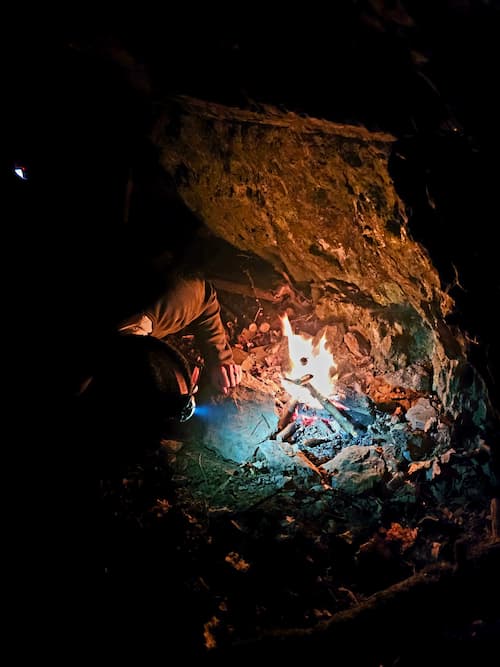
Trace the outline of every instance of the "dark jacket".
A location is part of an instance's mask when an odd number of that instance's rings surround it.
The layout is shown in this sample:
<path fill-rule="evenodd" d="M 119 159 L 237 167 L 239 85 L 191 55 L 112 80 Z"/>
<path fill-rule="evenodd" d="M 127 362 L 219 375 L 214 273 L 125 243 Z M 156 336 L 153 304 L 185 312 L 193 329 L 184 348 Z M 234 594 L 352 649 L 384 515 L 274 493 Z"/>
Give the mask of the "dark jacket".
<path fill-rule="evenodd" d="M 150 306 L 121 323 L 119 327 L 120 331 L 142 335 L 150 335 L 162 339 L 188 328 L 195 336 L 207 364 L 224 364 L 233 363 L 233 356 L 220 315 L 220 306 L 215 289 L 211 283 L 200 278 L 180 278 L 158 299 Z"/>

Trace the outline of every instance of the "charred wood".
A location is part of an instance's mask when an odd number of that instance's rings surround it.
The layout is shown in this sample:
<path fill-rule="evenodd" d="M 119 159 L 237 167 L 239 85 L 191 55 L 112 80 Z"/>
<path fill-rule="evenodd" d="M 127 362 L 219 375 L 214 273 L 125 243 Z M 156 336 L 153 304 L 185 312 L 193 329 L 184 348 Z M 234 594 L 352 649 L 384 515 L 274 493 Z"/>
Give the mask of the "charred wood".
<path fill-rule="evenodd" d="M 330 414 L 344 431 L 354 437 L 358 436 L 355 428 L 348 418 L 343 415 L 329 400 L 310 383 L 306 382 L 302 386 L 306 387 L 314 398 L 318 400 L 326 411 Z"/>
<path fill-rule="evenodd" d="M 298 428 L 298 424 L 295 422 L 291 422 L 283 429 L 276 434 L 275 439 L 279 441 L 285 441 L 293 435 Z"/>
<path fill-rule="evenodd" d="M 294 399 L 290 399 L 284 407 L 280 418 L 278 424 L 277 428 L 278 432 L 282 431 L 290 422 L 292 419 L 298 404 L 298 401 Z"/>

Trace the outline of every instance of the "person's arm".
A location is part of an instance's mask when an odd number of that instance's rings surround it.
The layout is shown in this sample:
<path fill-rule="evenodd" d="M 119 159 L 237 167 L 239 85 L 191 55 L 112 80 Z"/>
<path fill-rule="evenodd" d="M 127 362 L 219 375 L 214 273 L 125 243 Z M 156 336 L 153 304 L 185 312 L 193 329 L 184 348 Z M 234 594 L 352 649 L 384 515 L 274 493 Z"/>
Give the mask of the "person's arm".
<path fill-rule="evenodd" d="M 121 323 L 119 327 L 119 332 L 140 335 L 151 335 L 161 339 L 178 332 L 187 327 L 192 330 L 206 363 L 212 382 L 220 391 L 227 393 L 228 389 L 237 385 L 241 380 L 241 368 L 234 363 L 231 347 L 228 342 L 225 329 L 221 319 L 220 308 L 216 292 L 212 284 L 200 278 L 178 279 L 151 307 Z"/>
<path fill-rule="evenodd" d="M 241 367 L 234 363 L 232 351 L 227 339 L 226 332 L 220 314 L 220 304 L 214 287 L 208 280 L 205 284 L 205 297 L 202 312 L 193 323 L 198 343 L 208 366 L 212 382 L 222 393 L 227 393 L 230 387 L 236 387 L 241 380 Z"/>

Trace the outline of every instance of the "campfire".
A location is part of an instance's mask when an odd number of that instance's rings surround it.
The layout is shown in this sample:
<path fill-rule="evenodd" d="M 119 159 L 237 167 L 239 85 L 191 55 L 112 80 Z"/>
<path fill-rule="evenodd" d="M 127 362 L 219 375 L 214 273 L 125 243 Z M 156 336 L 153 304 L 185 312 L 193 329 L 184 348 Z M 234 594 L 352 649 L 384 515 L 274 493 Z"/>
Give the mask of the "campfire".
<path fill-rule="evenodd" d="M 326 325 L 313 317 L 312 305 L 282 288 L 274 294 L 260 290 L 257 315 L 238 330 L 234 321 L 227 325 L 236 359 L 243 367 L 243 383 L 228 400 L 216 403 L 202 416 L 204 445 L 223 457 L 282 484 L 289 478 L 294 485 L 309 489 L 317 484 L 330 492 L 329 501 L 341 504 L 346 497 L 355 497 L 380 519 L 384 511 L 381 502 L 404 513 L 418 502 L 423 490 L 437 503 L 442 503 L 450 493 L 462 492 L 471 493 L 487 487 L 489 474 L 486 468 L 480 470 L 474 462 L 489 455 L 489 444 L 478 438 L 468 442 L 463 452 L 457 445 L 452 423 L 437 395 L 422 385 L 420 366 L 410 367 L 403 373 L 376 373 L 372 359 L 362 355 L 353 341 L 362 339 L 355 329 L 348 330 L 340 341 L 335 326 Z M 232 284 L 225 282 L 221 289 L 232 313 L 238 306 L 230 301 Z M 470 465 L 479 476 L 470 487 L 471 470 L 465 471 Z"/>
<path fill-rule="evenodd" d="M 282 383 L 287 392 L 291 397 L 284 411 L 279 423 L 281 427 L 278 437 L 285 438 L 285 433 L 281 430 L 286 428 L 300 403 L 309 408 L 323 410 L 346 432 L 353 436 L 357 435 L 355 428 L 351 420 L 339 411 L 350 410 L 334 396 L 335 387 L 334 383 L 336 378 L 333 374 L 336 368 L 335 360 L 328 349 L 325 333 L 316 344 L 312 336 L 294 334 L 286 313 L 282 318 L 283 335 L 288 339 L 288 353 L 290 367 L 288 373 L 289 377 L 282 377 Z M 302 423 L 311 420 L 310 416 L 302 415 Z"/>

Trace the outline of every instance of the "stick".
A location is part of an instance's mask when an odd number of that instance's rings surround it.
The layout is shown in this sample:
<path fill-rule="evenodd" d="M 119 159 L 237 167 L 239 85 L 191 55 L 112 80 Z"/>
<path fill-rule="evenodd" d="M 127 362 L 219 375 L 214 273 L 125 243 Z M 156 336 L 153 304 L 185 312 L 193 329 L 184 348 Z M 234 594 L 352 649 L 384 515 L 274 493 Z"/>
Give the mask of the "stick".
<path fill-rule="evenodd" d="M 286 427 L 277 433 L 275 439 L 278 441 L 284 441 L 292 435 L 297 429 L 299 425 L 295 422 L 291 422 Z"/>
<path fill-rule="evenodd" d="M 490 507 L 491 527 L 492 538 L 494 541 L 498 541 L 500 536 L 499 534 L 500 530 L 500 518 L 498 508 L 499 499 L 495 497 L 491 499 Z"/>
<path fill-rule="evenodd" d="M 301 386 L 306 387 L 314 398 L 318 400 L 324 408 L 336 421 L 342 429 L 353 437 L 357 437 L 357 432 L 349 420 L 343 415 L 337 409 L 330 401 L 313 386 L 308 381 Z"/>
<path fill-rule="evenodd" d="M 291 420 L 297 406 L 298 402 L 296 399 L 291 398 L 287 403 L 283 409 L 282 413 L 277 426 L 277 431 L 279 432 L 283 430 L 287 426 Z"/>
<path fill-rule="evenodd" d="M 241 295 L 255 298 L 276 303 L 281 301 L 282 297 L 276 297 L 272 292 L 263 290 L 259 288 L 254 288 L 248 285 L 244 285 L 237 283 L 216 278 L 210 278 L 210 282 L 212 282 L 217 291 L 224 291 Z"/>

